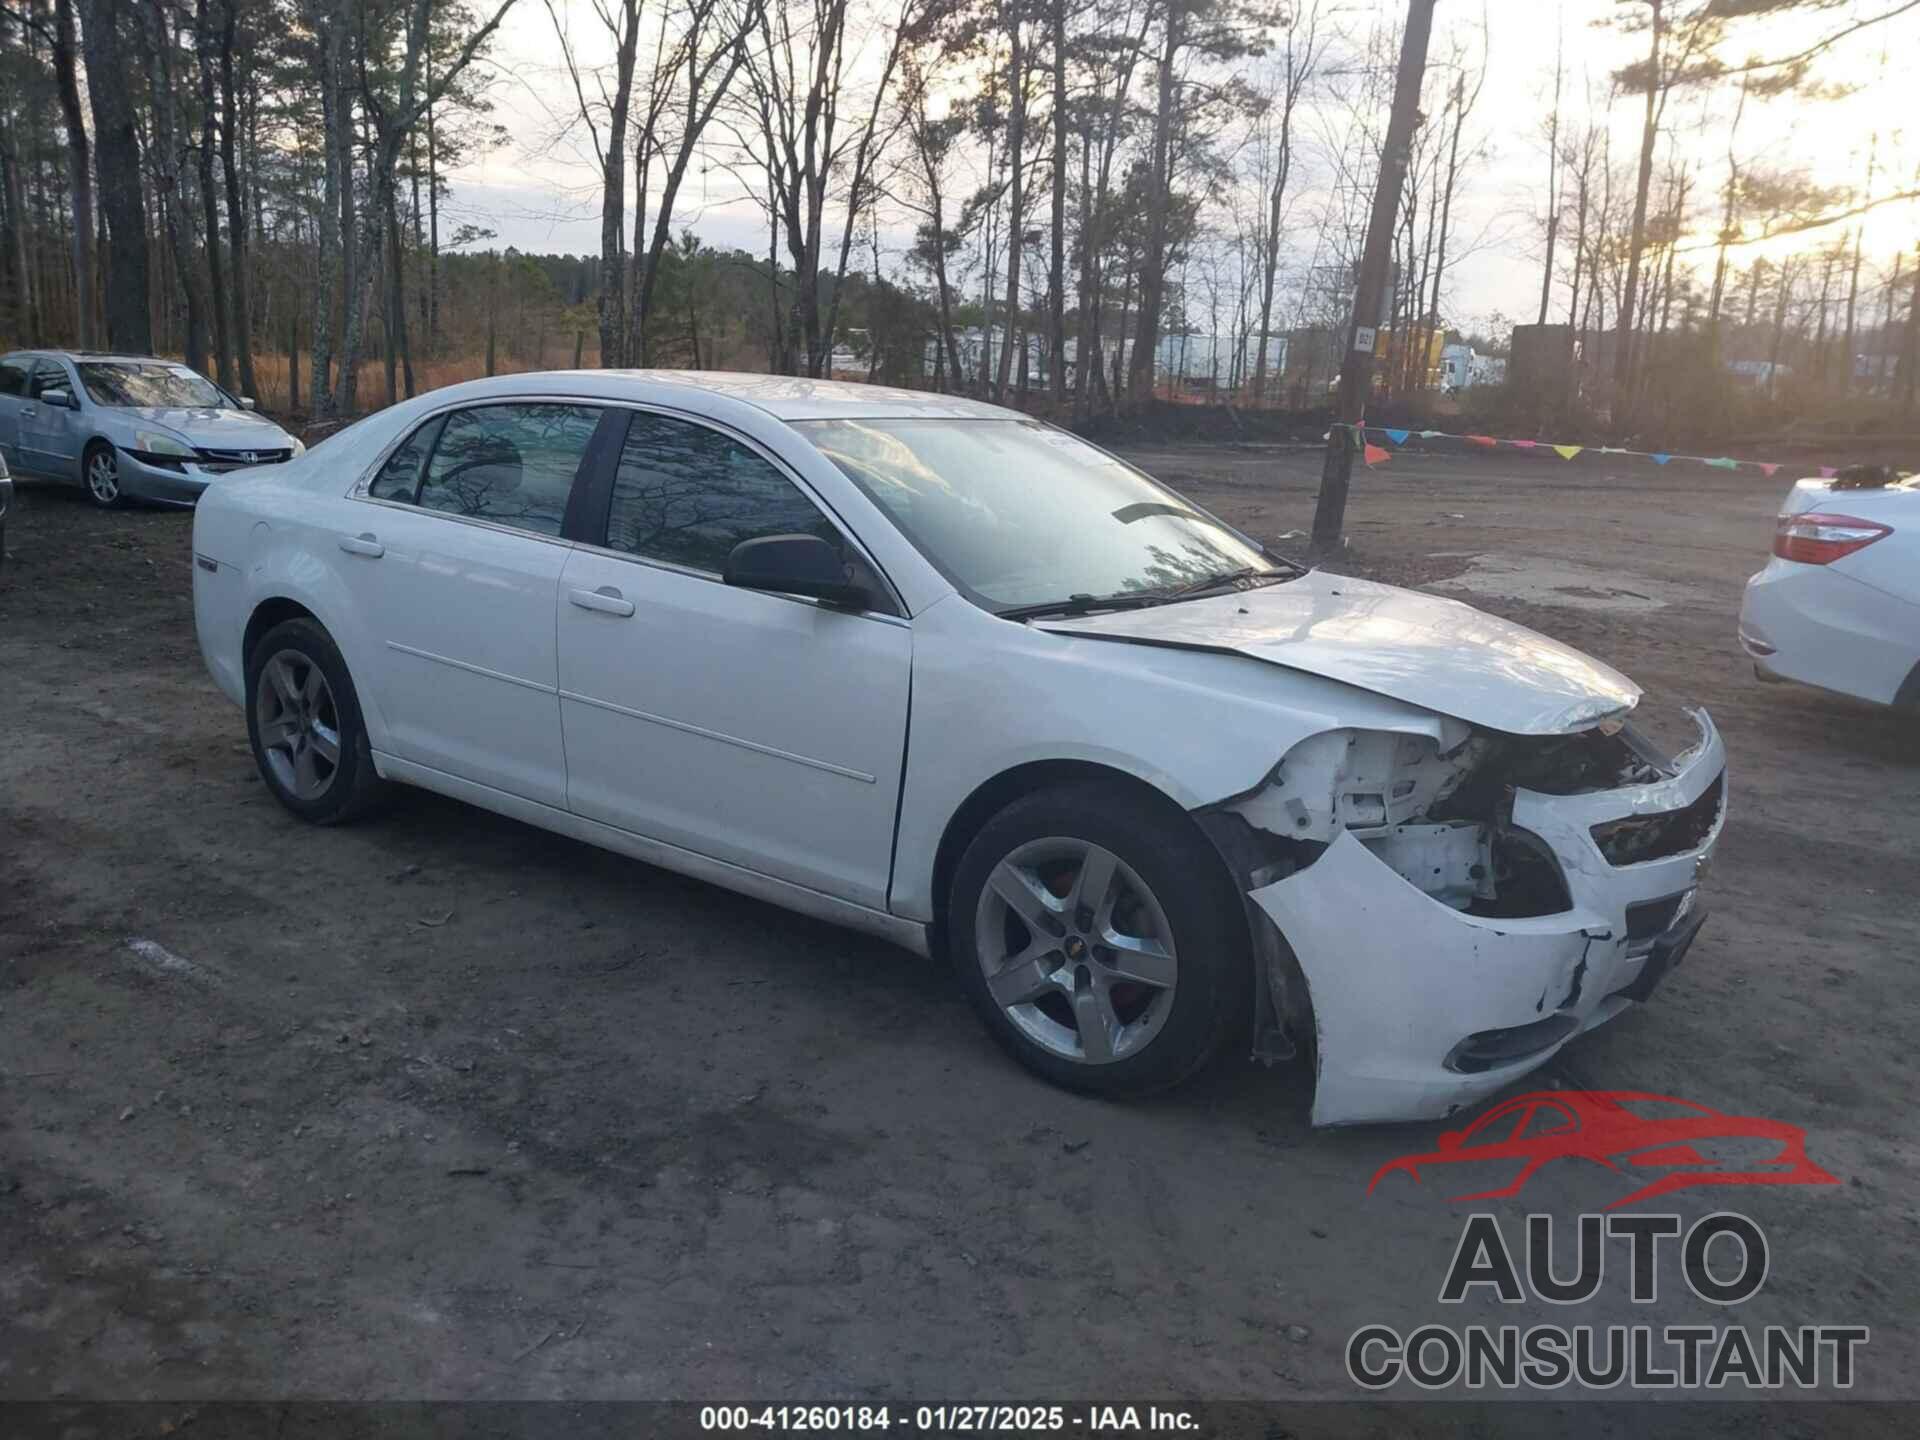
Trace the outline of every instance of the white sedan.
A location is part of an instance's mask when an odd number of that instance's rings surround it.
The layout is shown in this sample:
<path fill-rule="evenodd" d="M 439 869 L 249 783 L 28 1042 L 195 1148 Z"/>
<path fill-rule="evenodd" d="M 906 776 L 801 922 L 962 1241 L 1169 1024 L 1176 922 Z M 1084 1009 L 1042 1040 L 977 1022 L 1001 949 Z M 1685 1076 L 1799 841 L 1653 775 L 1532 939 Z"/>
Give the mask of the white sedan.
<path fill-rule="evenodd" d="M 1048 1080 L 1099 1094 L 1136 1094 L 1176 1084 L 1232 1044 L 1263 1058 L 1312 1057 L 1318 1124 L 1440 1116 L 1499 1088 L 1650 992 L 1700 928 L 1695 884 L 1723 825 L 1724 749 L 1703 712 L 1693 744 L 1671 756 L 1623 722 L 1640 694 L 1625 677 L 1568 647 L 1455 602 L 1293 566 L 1092 444 L 1004 409 L 922 393 L 764 376 L 591 372 L 510 376 L 444 389 L 369 417 L 303 459 L 211 489 L 195 514 L 195 613 L 202 652 L 219 687 L 243 707 L 261 775 L 289 811 L 320 824 L 364 814 L 394 781 L 419 786 L 951 960 L 989 1031 Z"/>
<path fill-rule="evenodd" d="M 1789 492 L 1777 520 L 1771 560 L 1748 581 L 1738 628 L 1738 640 L 1764 678 L 1791 680 L 1878 703 L 1920 707 L 1920 480 L 1895 480 L 1885 472 L 1861 466 L 1830 479 L 1802 479 Z"/>

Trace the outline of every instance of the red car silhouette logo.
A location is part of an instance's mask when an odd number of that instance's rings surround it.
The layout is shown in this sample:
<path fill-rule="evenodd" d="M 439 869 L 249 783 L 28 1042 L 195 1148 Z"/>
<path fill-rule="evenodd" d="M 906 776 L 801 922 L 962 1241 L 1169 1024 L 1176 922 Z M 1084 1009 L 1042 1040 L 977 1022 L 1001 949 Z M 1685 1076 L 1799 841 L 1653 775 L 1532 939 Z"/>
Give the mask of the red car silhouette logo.
<path fill-rule="evenodd" d="M 1467 1163 L 1517 1165 L 1515 1178 L 1501 1187 L 1453 1197 L 1454 1203 L 1516 1196 L 1539 1169 L 1551 1161 L 1574 1158 L 1591 1161 L 1630 1178 L 1652 1175 L 1644 1186 L 1604 1207 L 1611 1209 L 1700 1185 L 1831 1185 L 1838 1179 L 1807 1158 L 1802 1128 L 1758 1117 L 1732 1116 L 1679 1098 L 1636 1092 L 1548 1091 L 1523 1094 L 1488 1111 L 1463 1130 L 1442 1133 L 1435 1152 L 1402 1156 L 1377 1169 L 1368 1186 L 1369 1194 L 1389 1175 L 1401 1172 L 1420 1184 L 1422 1168 Z"/>

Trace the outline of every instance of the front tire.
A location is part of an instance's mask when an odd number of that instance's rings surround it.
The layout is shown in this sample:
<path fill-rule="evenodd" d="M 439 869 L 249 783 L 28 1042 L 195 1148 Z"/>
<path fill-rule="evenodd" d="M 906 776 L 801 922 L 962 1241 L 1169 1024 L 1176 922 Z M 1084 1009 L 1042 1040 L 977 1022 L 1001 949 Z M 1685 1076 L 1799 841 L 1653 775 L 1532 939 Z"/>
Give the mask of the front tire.
<path fill-rule="evenodd" d="M 264 782 L 284 807 L 311 823 L 327 825 L 350 821 L 370 812 L 385 798 L 386 786 L 375 770 L 357 694 L 341 654 L 324 628 L 311 619 L 291 619 L 271 629 L 253 648 L 246 661 L 246 709 L 251 749 Z"/>
<path fill-rule="evenodd" d="M 87 447 L 82 460 L 83 480 L 90 499 L 99 509 L 122 509 L 127 503 L 119 474 L 117 453 L 111 445 L 101 441 L 97 441 Z"/>
<path fill-rule="evenodd" d="M 989 821 L 967 848 L 955 870 L 947 914 L 952 958 L 964 988 L 991 1034 L 1020 1064 L 1064 1088 L 1108 1096 L 1138 1096 L 1174 1087 L 1204 1067 L 1248 1019 L 1251 1003 L 1250 954 L 1243 909 L 1222 861 L 1185 816 L 1114 785 L 1095 782 L 1052 787 L 1015 802 Z"/>

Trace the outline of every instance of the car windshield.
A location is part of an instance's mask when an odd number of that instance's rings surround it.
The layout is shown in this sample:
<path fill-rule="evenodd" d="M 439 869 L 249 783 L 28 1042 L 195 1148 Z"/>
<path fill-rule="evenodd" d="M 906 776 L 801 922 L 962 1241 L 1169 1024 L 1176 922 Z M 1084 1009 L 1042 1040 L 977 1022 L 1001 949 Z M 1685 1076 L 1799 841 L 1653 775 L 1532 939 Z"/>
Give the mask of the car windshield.
<path fill-rule="evenodd" d="M 1005 609 L 1170 591 L 1247 571 L 1268 571 L 1273 564 L 1256 546 L 1131 467 L 1067 433 L 1028 420 L 913 419 L 804 420 L 795 426 L 891 516 L 912 543 L 951 580 L 988 608 Z"/>
<path fill-rule="evenodd" d="M 111 407 L 230 408 L 231 402 L 218 387 L 186 366 L 161 362 L 84 361 L 77 364 L 81 380 L 95 404 Z"/>

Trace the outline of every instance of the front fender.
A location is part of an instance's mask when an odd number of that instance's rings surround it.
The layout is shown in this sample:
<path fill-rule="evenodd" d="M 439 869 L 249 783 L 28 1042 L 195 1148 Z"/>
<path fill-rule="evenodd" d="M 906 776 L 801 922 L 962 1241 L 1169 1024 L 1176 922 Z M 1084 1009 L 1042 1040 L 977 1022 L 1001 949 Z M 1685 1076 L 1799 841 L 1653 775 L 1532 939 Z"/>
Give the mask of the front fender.
<path fill-rule="evenodd" d="M 914 616 L 912 711 L 890 902 L 894 913 L 926 922 L 934 919 L 934 868 L 945 831 L 968 798 L 994 779 L 1033 762 L 1080 760 L 1142 780 L 1190 812 L 1258 787 L 1285 753 L 1303 737 L 1343 725 L 1439 736 L 1442 721 L 1430 712 L 1328 680 L 1240 656 L 1053 633 L 997 618 L 954 594 Z"/>

